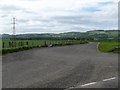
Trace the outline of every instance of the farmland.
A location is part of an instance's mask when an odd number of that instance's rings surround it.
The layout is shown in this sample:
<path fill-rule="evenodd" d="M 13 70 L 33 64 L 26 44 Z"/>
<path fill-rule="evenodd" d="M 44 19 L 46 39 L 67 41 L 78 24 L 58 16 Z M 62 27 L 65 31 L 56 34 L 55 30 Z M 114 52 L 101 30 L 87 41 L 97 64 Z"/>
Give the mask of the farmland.
<path fill-rule="evenodd" d="M 118 44 L 117 42 L 119 38 L 118 37 L 118 32 L 120 31 L 116 30 L 107 30 L 109 31 L 101 30 L 96 30 L 92 31 L 89 31 L 84 33 L 78 32 L 71 32 L 55 34 L 50 33 L 46 34 L 48 33 L 40 34 L 24 34 L 16 35 L 15 38 L 17 39 L 14 39 L 13 35 L 5 34 L 3 34 L 1 35 L 2 39 L 1 37 L 2 43 L 2 52 L 3 54 L 15 52 L 19 51 L 26 50 L 34 48 L 48 47 L 55 46 L 62 46 L 66 45 L 83 44 L 89 42 L 87 41 L 92 42 L 101 42 L 99 46 L 99 50 L 102 52 L 111 52 L 118 53 L 119 51 L 118 46 L 117 48 Z"/>
<path fill-rule="evenodd" d="M 106 53 L 108 52 L 119 53 L 120 53 L 120 47 L 119 42 L 115 41 L 110 41 L 112 42 L 100 42 L 99 46 L 99 50 Z"/>
<path fill-rule="evenodd" d="M 6 39 L 2 40 L 2 54 L 5 54 L 14 52 L 26 50 L 34 48 L 48 47 L 57 46 L 71 45 L 78 44 L 82 44 L 87 43 L 87 41 L 73 40 L 15 40 Z"/>

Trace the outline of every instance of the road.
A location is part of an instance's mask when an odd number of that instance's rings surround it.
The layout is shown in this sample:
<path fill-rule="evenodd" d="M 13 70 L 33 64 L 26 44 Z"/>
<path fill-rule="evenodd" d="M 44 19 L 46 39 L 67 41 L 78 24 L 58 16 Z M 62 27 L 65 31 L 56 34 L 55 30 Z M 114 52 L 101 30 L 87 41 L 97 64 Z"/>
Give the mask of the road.
<path fill-rule="evenodd" d="M 61 88 L 70 89 L 71 87 L 78 88 L 86 88 L 90 87 L 95 88 L 99 87 L 99 88 L 111 86 L 112 88 L 116 88 L 118 87 L 117 82 L 118 82 L 116 78 L 118 77 L 118 56 L 117 54 L 113 54 L 103 53 L 99 52 L 97 48 L 97 43 L 89 43 L 91 44 L 77 45 L 59 47 L 43 48 L 39 49 L 35 49 L 24 51 L 19 52 L 6 55 L 3 56 L 2 69 L 3 81 L 3 88 Z M 114 81 L 117 84 L 113 84 Z M 93 84 L 88 84 L 86 83 L 91 83 Z M 91 82 L 96 82 L 94 83 Z"/>

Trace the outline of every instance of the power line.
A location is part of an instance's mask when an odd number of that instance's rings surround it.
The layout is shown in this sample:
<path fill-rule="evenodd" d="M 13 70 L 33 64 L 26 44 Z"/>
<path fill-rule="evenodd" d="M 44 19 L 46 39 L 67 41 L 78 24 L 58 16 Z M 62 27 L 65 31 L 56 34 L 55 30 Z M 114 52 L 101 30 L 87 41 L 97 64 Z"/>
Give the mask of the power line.
<path fill-rule="evenodd" d="M 16 30 L 16 25 L 15 27 L 16 23 L 16 19 L 17 18 L 13 17 L 13 35 L 17 34 L 16 33 L 15 28 Z"/>
<path fill-rule="evenodd" d="M 16 33 L 16 18 L 14 16 L 12 20 L 14 21 L 12 21 L 13 29 L 13 39 L 17 38 L 15 37 Z"/>

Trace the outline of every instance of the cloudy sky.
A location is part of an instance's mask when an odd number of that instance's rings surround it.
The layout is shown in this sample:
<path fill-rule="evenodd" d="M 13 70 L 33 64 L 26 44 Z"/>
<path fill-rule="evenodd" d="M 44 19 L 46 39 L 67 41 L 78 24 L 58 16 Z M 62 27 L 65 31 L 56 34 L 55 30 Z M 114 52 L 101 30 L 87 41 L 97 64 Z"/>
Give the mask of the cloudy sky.
<path fill-rule="evenodd" d="M 117 29 L 118 27 L 118 1 L 120 0 L 0 0 L 0 33 L 7 33 L 11 34 L 12 32 L 12 18 L 15 17 L 16 17 L 16 32 L 17 34 L 24 33 L 54 33 L 69 32 L 73 31 L 78 32 L 84 32 L 89 30 L 100 29 Z"/>

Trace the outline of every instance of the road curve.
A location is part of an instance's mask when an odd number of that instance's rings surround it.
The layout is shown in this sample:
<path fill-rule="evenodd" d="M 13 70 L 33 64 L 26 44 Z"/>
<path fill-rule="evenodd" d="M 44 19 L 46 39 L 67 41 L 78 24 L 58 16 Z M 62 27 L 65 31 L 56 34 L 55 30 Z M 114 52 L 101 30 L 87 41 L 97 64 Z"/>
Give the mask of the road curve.
<path fill-rule="evenodd" d="M 28 50 L 10 54 L 6 55 L 3 56 L 2 65 L 2 77 L 3 75 L 2 86 L 4 88 L 67 88 L 65 89 L 79 85 L 83 85 L 90 82 L 98 82 L 108 78 L 114 77 L 118 77 L 118 55 L 116 54 L 112 54 L 102 53 L 98 51 L 97 47 L 97 43 L 90 43 L 92 44 L 76 45 L 59 47 L 45 48 Z M 111 86 L 114 87 L 118 87 L 115 85 Z"/>

